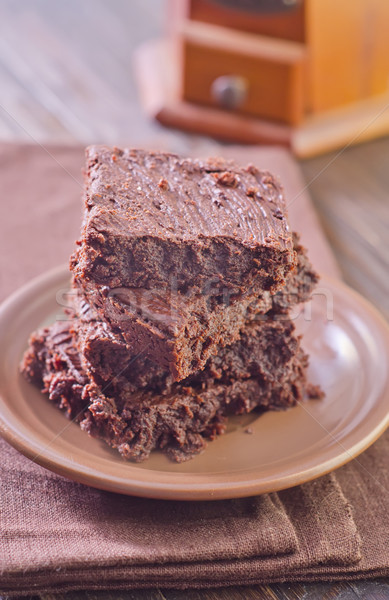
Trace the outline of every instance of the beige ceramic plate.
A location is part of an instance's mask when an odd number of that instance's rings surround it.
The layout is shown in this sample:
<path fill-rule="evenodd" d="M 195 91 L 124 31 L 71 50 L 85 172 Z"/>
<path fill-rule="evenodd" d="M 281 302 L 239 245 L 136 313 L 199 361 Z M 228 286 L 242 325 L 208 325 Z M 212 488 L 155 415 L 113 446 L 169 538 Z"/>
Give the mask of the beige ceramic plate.
<path fill-rule="evenodd" d="M 140 464 L 126 463 L 103 443 L 91 438 L 75 424 L 71 423 L 32 386 L 25 382 L 18 373 L 18 365 L 31 330 L 61 315 L 61 303 L 68 285 L 68 272 L 62 267 L 35 280 L 12 296 L 0 309 L 0 428 L 5 439 L 31 459 L 45 467 L 74 480 L 96 487 L 120 493 L 165 499 L 214 499 L 240 497 L 286 488 L 319 476 L 345 463 L 368 447 L 385 429 L 389 421 L 389 392 L 388 377 L 389 337 L 387 325 L 370 304 L 340 282 L 323 280 L 308 309 L 295 320 L 304 334 L 304 346 L 311 356 L 310 379 L 324 388 L 327 397 L 321 401 L 309 401 L 287 412 L 251 416 L 245 420 L 234 419 L 225 435 L 210 443 L 204 453 L 185 463 L 176 466 L 156 451 L 148 461 Z M 249 420 L 252 434 L 245 433 Z"/>

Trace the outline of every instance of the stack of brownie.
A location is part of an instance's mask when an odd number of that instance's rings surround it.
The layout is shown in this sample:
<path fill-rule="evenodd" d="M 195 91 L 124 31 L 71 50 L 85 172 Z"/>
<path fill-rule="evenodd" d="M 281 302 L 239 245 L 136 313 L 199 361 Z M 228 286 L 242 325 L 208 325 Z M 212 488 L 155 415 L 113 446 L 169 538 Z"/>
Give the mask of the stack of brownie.
<path fill-rule="evenodd" d="M 153 449 L 160 449 L 177 461 L 184 461 L 202 450 L 208 441 L 224 431 L 228 416 L 259 410 L 281 410 L 292 406 L 306 397 L 321 393 L 306 382 L 307 359 L 290 317 L 291 307 L 308 300 L 318 279 L 297 236 L 289 230 L 282 189 L 274 176 L 251 165 L 245 168 L 221 159 L 192 160 L 165 153 L 92 147 L 87 150 L 84 223 L 78 247 L 71 259 L 72 291 L 68 318 L 33 334 L 22 364 L 22 372 L 87 432 L 106 441 L 125 458 L 137 461 L 145 460 Z"/>

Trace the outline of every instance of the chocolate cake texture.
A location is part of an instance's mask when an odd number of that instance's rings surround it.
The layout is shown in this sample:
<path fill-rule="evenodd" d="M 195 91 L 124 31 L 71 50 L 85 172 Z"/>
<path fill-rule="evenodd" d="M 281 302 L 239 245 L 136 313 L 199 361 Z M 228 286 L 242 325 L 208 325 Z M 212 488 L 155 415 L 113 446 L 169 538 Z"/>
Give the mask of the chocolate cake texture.
<path fill-rule="evenodd" d="M 65 320 L 36 333 L 31 337 L 29 350 L 24 357 L 23 370 L 28 379 L 39 386 L 43 392 L 71 418 L 79 422 L 82 428 L 93 436 L 100 438 L 119 451 L 124 458 L 139 461 L 146 459 L 152 450 L 159 449 L 180 462 L 203 450 L 207 442 L 225 430 L 228 416 L 248 413 L 254 410 L 282 410 L 293 406 L 302 400 L 307 389 L 306 372 L 308 360 L 300 345 L 300 340 L 294 333 L 294 325 L 289 321 L 263 321 L 249 325 L 239 340 L 210 359 L 203 371 L 185 381 L 164 386 L 160 381 L 141 387 L 138 377 L 142 369 L 133 361 L 128 368 L 103 387 L 85 369 L 86 362 L 77 349 L 77 324 Z M 319 395 L 317 390 L 309 388 L 310 394 Z"/>
<path fill-rule="evenodd" d="M 308 300 L 318 279 L 297 234 L 290 231 L 282 188 L 277 179 L 251 165 L 244 168 L 224 159 L 190 160 L 168 153 L 94 146 L 87 149 L 84 198 L 85 210 L 80 239 L 70 261 L 72 277 L 71 301 L 65 319 L 32 334 L 20 371 L 85 431 L 107 443 L 126 459 L 142 461 L 154 450 L 164 451 L 173 461 L 184 461 L 202 451 L 209 440 L 224 432 L 229 416 L 267 410 L 282 410 L 293 406 L 307 397 L 320 397 L 321 391 L 307 382 L 308 361 L 291 319 L 291 309 Z"/>
<path fill-rule="evenodd" d="M 198 160 L 185 159 L 173 154 L 140 150 L 121 150 L 98 146 L 88 148 L 85 175 L 85 209 L 84 224 L 78 250 L 71 261 L 71 267 L 76 276 L 113 288 L 122 287 L 153 289 L 176 288 L 179 292 L 198 294 L 211 285 L 223 291 L 228 288 L 235 294 L 246 292 L 254 285 L 259 289 L 274 291 L 282 287 L 286 275 L 295 264 L 292 238 L 287 219 L 285 201 L 280 183 L 269 173 L 252 166 L 241 168 L 233 162 L 220 159 Z"/>
<path fill-rule="evenodd" d="M 296 268 L 288 274 L 284 287 L 277 293 L 273 295 L 266 291 L 258 295 L 252 293 L 221 303 L 215 301 L 214 297 L 202 295 L 187 298 L 181 294 L 154 292 L 150 290 L 134 290 L 123 288 L 112 290 L 90 283 L 74 284 L 73 305 L 81 320 L 102 323 L 118 333 L 134 354 L 142 353 L 154 363 L 170 370 L 173 380 L 179 381 L 204 368 L 208 358 L 217 352 L 218 348 L 232 343 L 239 338 L 240 332 L 247 322 L 257 319 L 259 315 L 272 311 L 276 314 L 285 312 L 293 306 L 308 300 L 317 281 L 317 276 L 309 262 L 305 249 L 300 245 L 298 234 L 293 234 L 294 247 L 297 259 Z"/>

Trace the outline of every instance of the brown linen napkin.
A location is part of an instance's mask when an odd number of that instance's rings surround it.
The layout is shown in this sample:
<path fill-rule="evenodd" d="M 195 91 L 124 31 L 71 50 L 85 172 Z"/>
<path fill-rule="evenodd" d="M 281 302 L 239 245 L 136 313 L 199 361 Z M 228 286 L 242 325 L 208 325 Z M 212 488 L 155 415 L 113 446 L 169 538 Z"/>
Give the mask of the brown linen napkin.
<path fill-rule="evenodd" d="M 130 583 L 135 587 L 148 587 L 152 584 L 177 587 L 220 585 L 250 581 L 272 574 L 324 564 L 348 565 L 360 560 L 359 537 L 347 502 L 334 476 L 330 475 L 280 494 L 268 494 L 259 497 L 217 502 L 170 502 L 127 497 L 83 486 L 46 471 L 21 455 L 3 441 L 0 445 L 2 461 L 0 495 L 2 522 L 0 543 L 1 591 L 5 593 L 32 593 L 61 589 L 105 589 L 107 581 L 120 585 Z"/>
<path fill-rule="evenodd" d="M 334 474 L 281 493 L 249 499 L 211 503 L 172 503 L 124 497 L 82 486 L 48 472 L 24 458 L 4 442 L 0 441 L 0 480 L 2 487 L 0 498 L 0 592 L 12 594 L 32 593 L 70 589 L 98 589 L 160 586 L 197 587 L 289 580 L 304 580 L 383 575 L 388 573 L 389 526 L 387 520 L 387 499 L 380 482 L 388 489 L 389 482 L 379 470 L 389 452 L 389 439 L 387 435 L 360 457 Z M 0 293 L 3 298 L 31 277 L 67 260 L 79 231 L 82 149 L 51 146 L 48 152 L 39 146 L 3 145 L 0 149 L 0 181 L 2 217 L 0 221 Z M 313 262 L 323 271 L 337 275 L 338 271 L 306 194 L 298 170 L 284 150 L 229 147 L 222 150 L 223 154 L 234 155 L 240 162 L 253 162 L 279 173 L 285 185 L 288 199 L 293 199 L 290 210 L 292 225 L 303 233 L 303 242 L 309 246 Z"/>
<path fill-rule="evenodd" d="M 294 528 L 277 494 L 271 494 L 238 500 L 215 502 L 162 502 L 155 500 L 130 497 L 98 490 L 73 482 L 45 470 L 25 458 L 3 442 L 1 475 L 2 535 L 0 556 L 6 556 L 6 569 L 16 574 L 20 571 L 22 563 L 24 575 L 27 567 L 22 558 L 26 550 L 27 538 L 30 544 L 28 571 L 62 568 L 88 567 L 191 562 L 224 560 L 244 557 L 282 555 L 298 551 L 298 542 Z M 342 510 L 341 501 L 338 508 Z"/>

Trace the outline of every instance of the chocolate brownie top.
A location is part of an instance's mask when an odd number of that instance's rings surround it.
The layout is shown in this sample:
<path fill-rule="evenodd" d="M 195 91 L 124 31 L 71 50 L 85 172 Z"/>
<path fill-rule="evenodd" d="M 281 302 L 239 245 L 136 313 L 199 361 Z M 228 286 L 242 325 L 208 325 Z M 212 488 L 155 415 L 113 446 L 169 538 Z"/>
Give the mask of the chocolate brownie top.
<path fill-rule="evenodd" d="M 286 208 L 280 183 L 269 173 L 250 165 L 243 169 L 233 162 L 215 158 L 202 161 L 181 158 L 174 154 L 133 149 L 124 150 L 102 146 L 92 146 L 87 149 L 86 188 L 87 223 L 92 222 L 95 229 L 103 231 L 111 230 L 120 235 L 137 237 L 143 235 L 184 242 L 200 238 L 216 237 L 233 239 L 251 249 L 258 246 L 273 247 L 282 251 L 292 250 L 293 246 L 286 215 Z"/>

